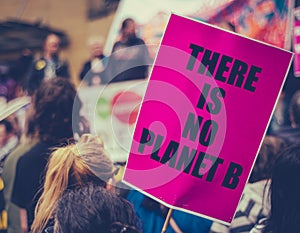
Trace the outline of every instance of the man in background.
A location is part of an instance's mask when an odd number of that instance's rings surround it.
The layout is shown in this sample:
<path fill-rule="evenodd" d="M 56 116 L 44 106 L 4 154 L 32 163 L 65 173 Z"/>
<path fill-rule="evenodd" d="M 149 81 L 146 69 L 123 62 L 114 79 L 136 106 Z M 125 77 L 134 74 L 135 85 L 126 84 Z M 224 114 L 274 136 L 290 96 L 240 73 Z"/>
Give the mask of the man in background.
<path fill-rule="evenodd" d="M 289 144 L 296 143 L 300 142 L 300 90 L 296 91 L 291 99 L 289 106 L 289 115 L 290 125 L 286 126 L 282 126 L 280 127 L 272 133 L 274 135 L 282 138 Z"/>
<path fill-rule="evenodd" d="M 90 48 L 91 57 L 83 66 L 80 75 L 80 80 L 84 82 L 86 85 L 90 86 L 94 85 L 98 85 L 104 82 L 103 77 L 103 72 L 105 67 L 107 63 L 107 60 L 103 53 L 104 38 L 100 36 L 96 37 L 91 37 L 88 42 L 89 50 Z"/>
<path fill-rule="evenodd" d="M 45 40 L 42 57 L 34 61 L 28 73 L 28 75 L 25 81 L 25 85 L 24 86 L 30 96 L 37 88 L 38 88 L 43 80 L 57 77 L 70 78 L 69 69 L 68 63 L 65 61 L 60 59 L 59 56 L 60 42 L 60 38 L 55 34 L 49 34 Z"/>
<path fill-rule="evenodd" d="M 145 79 L 148 75 L 148 67 L 151 63 L 151 59 L 146 45 L 144 41 L 136 35 L 136 26 L 135 21 L 131 18 L 127 18 L 122 22 L 120 39 L 114 44 L 113 48 L 106 71 L 107 82 L 116 82 L 132 80 L 139 79 Z"/>

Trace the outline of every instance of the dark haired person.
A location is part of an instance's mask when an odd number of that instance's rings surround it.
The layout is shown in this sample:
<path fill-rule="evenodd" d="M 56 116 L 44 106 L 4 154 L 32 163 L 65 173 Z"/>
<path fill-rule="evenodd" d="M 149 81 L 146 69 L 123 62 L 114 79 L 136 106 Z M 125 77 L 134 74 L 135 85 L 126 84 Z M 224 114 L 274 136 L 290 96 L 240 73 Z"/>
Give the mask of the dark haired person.
<path fill-rule="evenodd" d="M 132 205 L 124 199 L 101 187 L 91 184 L 90 184 L 78 189 L 67 190 L 58 203 L 56 210 L 54 232 L 57 233 L 139 233 L 138 227 L 139 221 L 134 212 Z"/>
<path fill-rule="evenodd" d="M 300 141 L 300 90 L 298 90 L 293 95 L 289 104 L 289 119 L 291 124 L 288 126 L 282 126 L 277 130 L 274 131 L 273 134 L 284 139 L 288 144 L 299 143 Z"/>
<path fill-rule="evenodd" d="M 300 205 L 300 181 L 299 183 L 300 175 L 300 144 L 296 144 L 289 147 L 282 151 L 281 156 L 279 156 L 274 165 L 270 182 L 270 188 L 268 191 L 271 207 L 269 215 L 264 219 L 262 219 L 258 225 L 249 232 L 254 233 L 277 233 L 300 232 L 300 211 L 299 213 Z"/>
<path fill-rule="evenodd" d="M 41 192 L 37 192 L 43 187 L 45 168 L 50 154 L 54 147 L 58 147 L 66 144 L 73 136 L 72 119 L 79 114 L 80 107 L 74 109 L 77 111 L 73 111 L 73 104 L 76 97 L 76 91 L 74 87 L 68 80 L 61 78 L 56 78 L 54 79 L 45 80 L 34 94 L 32 106 L 33 110 L 32 116 L 30 120 L 34 122 L 34 131 L 37 133 L 39 142 L 19 159 L 17 163 L 16 171 L 12 195 L 12 202 L 17 205 L 20 209 L 21 224 L 22 232 L 27 232 L 32 223 L 34 216 L 34 209 Z"/>
<path fill-rule="evenodd" d="M 277 137 L 271 136 L 266 136 L 264 139 L 249 179 L 249 183 L 245 187 L 242 197 L 237 208 L 235 216 L 230 225 L 231 226 L 226 226 L 220 223 L 216 222 L 213 223 L 210 230 L 210 233 L 226 233 L 233 232 L 238 233 L 249 232 L 255 225 L 259 220 L 266 217 L 269 213 L 270 207 L 267 196 L 265 195 L 265 191 L 268 186 L 268 179 L 269 179 L 275 162 L 278 157 L 281 156 L 281 152 L 286 146 L 283 139 Z"/>
<path fill-rule="evenodd" d="M 143 40 L 136 35 L 136 26 L 135 21 L 131 18 L 127 18 L 122 22 L 120 39 L 114 44 L 111 55 L 109 59 L 108 65 L 104 72 L 106 78 L 106 82 L 116 82 L 132 80 L 139 79 L 145 79 L 148 74 L 148 67 L 151 62 L 148 49 Z"/>

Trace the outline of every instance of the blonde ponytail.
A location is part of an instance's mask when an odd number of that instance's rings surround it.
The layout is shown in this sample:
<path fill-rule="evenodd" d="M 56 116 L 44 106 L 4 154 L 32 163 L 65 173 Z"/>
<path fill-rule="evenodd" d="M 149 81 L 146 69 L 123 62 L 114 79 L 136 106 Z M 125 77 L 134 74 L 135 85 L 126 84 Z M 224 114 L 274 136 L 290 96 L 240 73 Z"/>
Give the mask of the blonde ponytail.
<path fill-rule="evenodd" d="M 56 205 L 63 193 L 68 187 L 81 186 L 87 182 L 96 180 L 104 183 L 113 176 L 113 164 L 103 147 L 103 142 L 99 137 L 89 134 L 85 134 L 80 139 L 77 144 L 67 146 L 63 148 L 59 148 L 51 154 L 50 161 L 49 159 L 44 185 L 44 189 L 35 209 L 35 217 L 31 229 L 32 233 L 42 233 L 50 219 L 52 219 L 55 211 Z"/>
<path fill-rule="evenodd" d="M 57 202 L 63 193 L 62 190 L 66 190 L 68 186 L 68 180 L 69 172 L 73 165 L 75 157 L 70 148 L 70 145 L 64 148 L 60 148 L 53 152 L 49 161 L 46 175 L 45 180 L 43 193 L 37 203 L 35 211 L 35 216 L 34 221 L 32 225 L 32 233 L 42 233 L 48 222 L 52 218 L 54 209 Z"/>

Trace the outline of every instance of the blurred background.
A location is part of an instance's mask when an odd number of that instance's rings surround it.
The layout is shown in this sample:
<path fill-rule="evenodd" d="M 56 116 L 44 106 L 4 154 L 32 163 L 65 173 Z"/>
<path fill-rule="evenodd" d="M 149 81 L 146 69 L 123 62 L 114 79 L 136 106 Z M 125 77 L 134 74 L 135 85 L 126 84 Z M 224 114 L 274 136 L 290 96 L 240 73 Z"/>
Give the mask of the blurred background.
<path fill-rule="evenodd" d="M 295 53 L 293 62 L 266 134 L 273 135 L 288 127 L 288 133 L 284 132 L 285 137 L 299 142 L 300 122 L 292 122 L 289 114 L 290 104 L 293 96 L 300 88 L 300 0 L 140 0 L 0 0 L 0 121 L 5 120 L 1 128 L 5 143 L 0 144 L 0 233 L 5 231 L 8 226 L 1 226 L 1 213 L 5 213 L 4 202 L 1 198 L 2 185 L 1 175 L 4 162 L 17 145 L 28 146 L 26 135 L 26 123 L 30 122 L 33 92 L 38 88 L 42 80 L 60 77 L 68 79 L 75 85 L 82 104 L 71 106 L 80 109 L 80 115 L 77 134 L 91 132 L 100 136 L 113 162 L 121 168 L 116 180 L 120 182 L 130 149 L 135 124 L 147 84 L 152 64 L 170 14 L 175 13 L 208 23 L 224 29 Z M 144 66 L 143 74 L 117 79 L 116 74 L 128 71 L 128 66 L 135 64 L 134 69 L 145 56 L 146 58 L 140 66 Z M 165 214 L 157 204 L 155 210 L 159 210 L 159 217 L 157 231 L 152 230 L 153 223 L 149 224 L 149 233 L 160 232 Z M 206 225 L 200 220 L 194 230 L 187 230 L 182 226 L 183 232 L 208 232 L 211 222 Z M 8 178 L 12 187 L 17 159 L 7 168 L 12 173 Z M 176 223 L 182 220 L 188 228 L 193 225 L 180 215 Z M 120 44 L 127 49 L 125 53 L 114 53 Z M 142 206 L 146 204 L 152 212 L 152 202 L 144 202 L 141 197 Z M 132 50 L 137 45 L 142 45 L 141 52 Z M 131 24 L 124 25 L 124 20 L 130 18 Z M 52 114 L 62 111 L 53 107 Z M 205 231 L 200 231 L 198 226 L 205 226 Z M 52 34 L 51 40 L 46 40 L 48 34 Z M 300 119 L 300 106 L 296 118 Z M 300 103 L 299 91 L 296 103 Z M 133 38 L 128 36 L 133 31 Z M 18 156 L 23 156 L 21 149 Z M 40 136 L 38 131 L 35 136 Z M 145 219 L 151 219 L 146 215 Z"/>
<path fill-rule="evenodd" d="M 62 56 L 69 60 L 72 80 L 77 84 L 79 83 L 79 74 L 83 63 L 89 57 L 88 40 L 93 36 L 102 36 L 105 40 L 105 46 L 104 51 L 107 56 L 111 53 L 112 46 L 118 35 L 122 20 L 127 17 L 131 17 L 136 21 L 138 35 L 149 44 L 158 44 L 168 19 L 168 15 L 172 12 L 206 21 L 244 35 L 270 43 L 286 49 L 291 49 L 292 11 L 297 2 L 290 0 L 217 0 L 210 1 L 198 0 L 175 0 L 171 1 L 145 0 L 78 0 L 71 1 L 47 0 L 1 0 L 0 17 L 0 64 L 10 64 L 17 60 L 24 49 L 28 49 L 35 54 L 42 50 L 45 35 L 53 32 L 60 36 L 61 40 Z M 151 56 L 155 56 L 155 49 L 150 49 Z"/>
<path fill-rule="evenodd" d="M 150 59 L 148 64 L 150 68 L 153 61 L 169 17 L 170 13 L 175 13 L 212 24 L 227 30 L 259 40 L 275 46 L 295 52 L 294 62 L 287 79 L 281 99 L 278 103 L 270 128 L 272 130 L 281 125 L 286 125 L 290 124 L 286 108 L 292 96 L 300 87 L 298 76 L 300 75 L 300 45 L 300 32 L 299 2 L 292 0 L 214 0 L 210 1 L 200 0 L 77 0 L 70 1 L 49 0 L 1 0 L 0 21 L 0 97 L 5 96 L 5 102 L 24 95 L 22 91 L 25 76 L 32 76 L 28 70 L 30 66 L 39 71 L 45 68 L 45 62 L 39 59 L 43 56 L 45 39 L 47 35 L 54 33 L 60 38 L 59 51 L 60 61 L 68 61 L 68 79 L 78 87 L 78 93 L 83 103 L 82 113 L 88 120 L 92 132 L 101 135 L 109 149 L 118 151 L 110 154 L 118 156 L 122 153 L 122 160 L 126 160 L 131 143 L 131 139 L 138 111 L 146 86 L 147 77 L 140 77 L 144 80 L 133 80 L 106 85 L 102 78 L 102 71 L 106 64 L 100 64 L 98 57 L 109 57 L 112 53 L 114 44 L 121 39 L 121 27 L 123 20 L 130 17 L 134 20 L 136 36 L 144 41 L 148 48 Z M 95 60 L 100 67 L 92 64 Z"/>
<path fill-rule="evenodd" d="M 35 52 L 41 51 L 43 46 L 43 40 L 45 36 L 51 32 L 57 33 L 61 38 L 62 56 L 69 60 L 72 79 L 77 83 L 77 77 L 82 64 L 89 56 L 89 51 L 87 47 L 88 38 L 92 35 L 99 34 L 105 37 L 107 36 L 118 5 L 118 1 L 108 0 L 110 1 L 80 0 L 71 1 L 47 0 L 1 0 L 0 15 L 0 63 L 11 63 L 16 60 L 24 49 L 29 49 Z"/>

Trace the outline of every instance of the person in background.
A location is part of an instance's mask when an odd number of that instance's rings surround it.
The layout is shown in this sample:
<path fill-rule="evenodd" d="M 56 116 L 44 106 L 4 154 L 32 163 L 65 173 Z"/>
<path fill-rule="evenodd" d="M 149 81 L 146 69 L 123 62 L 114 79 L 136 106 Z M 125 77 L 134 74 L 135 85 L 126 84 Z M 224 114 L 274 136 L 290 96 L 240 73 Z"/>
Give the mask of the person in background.
<path fill-rule="evenodd" d="M 143 40 L 136 35 L 136 26 L 135 21 L 131 18 L 127 18 L 122 22 L 120 39 L 113 45 L 112 53 L 109 59 L 108 65 L 105 70 L 106 82 L 116 82 L 132 80 L 139 79 L 145 79 L 148 75 L 148 67 L 152 61 L 151 61 L 148 49 Z"/>
<path fill-rule="evenodd" d="M 43 53 L 42 57 L 34 61 L 28 73 L 24 86 L 27 91 L 29 95 L 32 95 L 35 90 L 41 85 L 42 80 L 51 78 L 60 77 L 69 79 L 70 77 L 68 63 L 64 60 L 59 59 L 60 39 L 56 34 L 50 34 L 46 37 L 43 49 Z"/>
<path fill-rule="evenodd" d="M 73 139 L 73 134 L 72 119 L 79 115 L 80 107 L 73 109 L 73 103 L 77 97 L 75 88 L 69 81 L 63 78 L 56 78 L 54 79 L 44 80 L 33 96 L 32 107 L 33 112 L 30 120 L 34 122 L 34 131 L 38 136 L 38 143 L 34 146 L 22 156 L 20 158 L 17 163 L 11 201 L 20 208 L 21 226 L 22 232 L 28 232 L 33 221 L 34 217 L 34 211 L 36 203 L 41 194 L 38 190 L 43 187 L 45 170 L 48 160 L 53 148 L 61 146 Z"/>
<path fill-rule="evenodd" d="M 282 138 L 274 136 L 265 136 L 257 157 L 248 182 L 250 183 L 254 183 L 259 181 L 268 179 L 269 178 L 275 161 L 281 151 L 287 146 L 285 142 Z"/>
<path fill-rule="evenodd" d="M 283 138 L 288 144 L 296 143 L 300 142 L 300 90 L 299 90 L 294 93 L 294 94 L 289 105 L 289 111 L 290 125 L 284 126 L 279 127 L 278 129 L 273 131 L 272 134 L 273 135 Z"/>
<path fill-rule="evenodd" d="M 55 220 L 54 233 L 97 233 L 101 232 L 120 233 L 137 233 L 141 232 L 139 229 L 139 221 L 130 203 L 124 199 L 96 185 L 90 184 L 77 189 L 68 190 L 59 201 L 56 209 Z"/>
<path fill-rule="evenodd" d="M 11 74 L 11 66 L 7 64 L 3 63 L 2 65 L 0 62 L 0 97 L 4 99 L 7 102 L 17 97 L 17 83 L 13 76 Z"/>
<path fill-rule="evenodd" d="M 13 77 L 17 84 L 17 86 L 16 95 L 19 97 L 25 95 L 24 91 L 26 87 L 25 85 L 28 77 L 28 73 L 31 69 L 31 67 L 34 61 L 34 55 L 31 49 L 26 48 L 21 51 L 21 53 L 19 57 L 14 63 L 11 68 L 10 71 L 11 76 Z"/>
<path fill-rule="evenodd" d="M 168 210 L 169 209 L 155 201 L 135 190 L 130 190 L 126 198 L 126 199 L 132 203 L 136 212 L 138 216 L 142 221 L 142 225 L 143 233 L 161 233 L 166 217 Z M 176 210 L 172 211 L 172 216 L 166 232 L 169 233 L 195 232 L 200 233 L 205 233 L 209 232 L 212 221 L 180 211 Z"/>
<path fill-rule="evenodd" d="M 0 174 L 2 174 L 4 163 L 5 160 L 8 155 L 17 145 L 19 141 L 18 137 L 17 137 L 16 133 L 12 124 L 9 120 L 5 119 L 1 121 L 0 122 Z"/>
<path fill-rule="evenodd" d="M 47 168 L 43 192 L 37 204 L 35 211 L 35 216 L 31 231 L 33 233 L 41 233 L 47 228 L 45 227 L 53 226 L 53 220 L 57 203 L 65 191 L 72 189 L 79 189 L 85 184 L 90 182 L 102 187 L 106 188 L 106 183 L 113 175 L 113 164 L 109 157 L 104 150 L 102 141 L 99 137 L 88 134 L 84 134 L 76 144 L 72 144 L 58 149 L 52 153 Z"/>
<path fill-rule="evenodd" d="M 295 144 L 282 151 L 281 155 L 277 159 L 273 168 L 268 191 L 268 197 L 270 202 L 271 208 L 269 215 L 258 223 L 249 233 L 277 233 L 296 232 L 300 232 L 300 214 L 299 210 L 300 206 L 300 181 L 299 183 L 300 176 L 300 144 Z"/>
<path fill-rule="evenodd" d="M 236 233 L 249 232 L 258 221 L 268 216 L 270 210 L 270 206 L 265 192 L 268 188 L 268 179 L 269 179 L 275 162 L 278 157 L 281 156 L 281 152 L 285 147 L 286 145 L 282 139 L 277 137 L 271 136 L 266 136 L 264 139 L 249 179 L 249 183 L 245 187 L 243 194 L 236 211 L 234 218 L 229 226 L 224 225 L 220 223 L 214 222 L 211 227 L 210 233 L 225 233 L 234 232 Z"/>
<path fill-rule="evenodd" d="M 3 194 L 4 188 L 4 182 L 1 176 L 0 177 L 0 233 L 6 233 L 7 231 L 7 213 L 5 209 L 5 205 L 4 192 Z"/>
<path fill-rule="evenodd" d="M 102 84 L 104 82 L 103 77 L 103 72 L 107 64 L 107 60 L 103 53 L 104 39 L 101 35 L 97 37 L 91 37 L 88 42 L 89 50 L 90 48 L 91 57 L 83 66 L 80 73 L 80 80 L 84 82 L 84 84 L 89 86 Z"/>
<path fill-rule="evenodd" d="M 21 233 L 20 221 L 19 208 L 15 204 L 11 202 L 11 198 L 14 181 L 17 162 L 22 155 L 23 155 L 38 143 L 38 136 L 35 131 L 34 121 L 31 121 L 33 112 L 31 108 L 27 111 L 25 131 L 21 141 L 19 145 L 8 155 L 4 163 L 3 171 L 2 175 L 5 186 L 4 191 L 5 204 L 5 208 L 7 212 L 8 224 L 7 229 L 7 233 Z"/>
<path fill-rule="evenodd" d="M 288 72 L 287 77 L 285 82 L 281 93 L 280 92 L 280 97 L 278 101 L 268 129 L 267 134 L 273 135 L 277 135 L 278 131 L 280 132 L 281 130 L 285 131 L 285 130 L 289 131 L 288 128 L 290 128 L 292 123 L 291 119 L 291 115 L 290 106 L 293 101 L 293 98 L 300 89 L 300 81 L 299 77 L 296 77 L 294 71 L 294 63 L 293 61 Z M 286 132 L 283 133 L 286 134 Z"/>
<path fill-rule="evenodd" d="M 6 233 L 7 231 L 7 212 L 5 208 L 4 187 L 5 187 L 2 175 L 4 162 L 7 158 L 8 154 L 16 147 L 19 141 L 17 135 L 16 129 L 13 127 L 13 123 L 7 118 L 6 118 L 0 121 L 0 233 Z"/>

